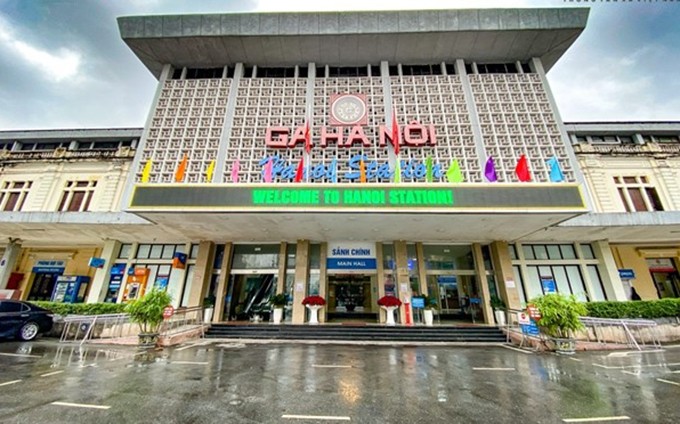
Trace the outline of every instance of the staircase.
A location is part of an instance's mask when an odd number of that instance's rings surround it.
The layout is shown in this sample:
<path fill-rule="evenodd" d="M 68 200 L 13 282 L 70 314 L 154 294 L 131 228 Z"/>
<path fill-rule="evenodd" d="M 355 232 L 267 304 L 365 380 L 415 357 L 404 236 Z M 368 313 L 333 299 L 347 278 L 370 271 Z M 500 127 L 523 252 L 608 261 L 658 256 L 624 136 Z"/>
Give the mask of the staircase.
<path fill-rule="evenodd" d="M 243 339 L 288 340 L 345 341 L 415 342 L 498 343 L 506 343 L 506 336 L 498 327 L 474 326 L 465 326 L 403 327 L 399 326 L 391 327 L 372 325 L 340 325 L 328 324 L 316 326 L 300 325 L 282 325 L 260 324 L 251 325 L 219 324 L 213 324 L 204 336 L 208 338 Z"/>

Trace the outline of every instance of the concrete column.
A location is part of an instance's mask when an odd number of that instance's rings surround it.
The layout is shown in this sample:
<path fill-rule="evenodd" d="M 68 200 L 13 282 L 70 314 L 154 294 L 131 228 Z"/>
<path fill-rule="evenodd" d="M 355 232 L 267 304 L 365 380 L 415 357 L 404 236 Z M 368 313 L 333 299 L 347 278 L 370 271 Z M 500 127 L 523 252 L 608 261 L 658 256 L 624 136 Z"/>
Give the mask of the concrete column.
<path fill-rule="evenodd" d="M 199 249 L 193 274 L 193 279 L 188 300 L 188 307 L 199 306 L 203 304 L 203 300 L 206 296 L 210 283 L 215 255 L 215 243 L 211 241 L 201 241 L 199 245 Z"/>
<path fill-rule="evenodd" d="M 278 266 L 278 274 L 276 290 L 276 294 L 284 293 L 285 289 L 286 270 L 287 250 L 287 242 L 281 242 L 280 246 Z"/>
<path fill-rule="evenodd" d="M 480 243 L 473 243 L 472 247 L 475 265 L 475 270 L 478 277 L 478 288 L 479 290 L 478 295 L 480 296 L 481 300 L 480 308 L 483 314 L 484 322 L 488 324 L 494 324 L 494 318 L 493 311 L 489 303 L 490 297 L 487 278 L 485 272 L 483 256 Z"/>
<path fill-rule="evenodd" d="M 599 269 L 606 296 L 609 301 L 625 301 L 629 299 L 620 279 L 617 266 L 608 241 L 594 241 L 592 244 L 595 256 L 600 261 Z"/>
<path fill-rule="evenodd" d="M 320 296 L 327 300 L 328 287 L 327 274 L 327 243 L 323 241 L 320 245 L 320 259 L 319 292 Z M 328 308 L 324 308 L 319 311 L 319 320 L 321 323 L 326 322 L 327 318 L 327 314 Z"/>
<path fill-rule="evenodd" d="M 114 263 L 117 258 L 117 254 L 120 250 L 121 246 L 120 242 L 116 240 L 106 240 L 100 257 L 105 260 L 104 267 L 96 269 L 86 300 L 86 303 L 96 303 L 104 301 L 108 287 L 111 269 Z"/>
<path fill-rule="evenodd" d="M 381 242 L 376 242 L 376 256 L 378 288 L 378 298 L 376 301 L 381 298 L 385 295 L 385 283 L 386 279 L 384 266 L 383 259 L 383 246 Z M 383 308 L 378 308 L 379 313 L 379 317 L 378 321 L 383 324 L 386 320 L 386 313 Z"/>
<path fill-rule="evenodd" d="M 301 303 L 307 294 L 308 279 L 309 271 L 309 252 L 310 244 L 308 240 L 298 240 L 297 245 L 294 286 L 293 289 L 293 309 L 292 324 L 304 324 L 306 320 L 306 307 Z"/>
<path fill-rule="evenodd" d="M 10 239 L 5 249 L 5 251 L 0 262 L 0 289 L 6 289 L 9 278 L 15 267 L 21 251 L 21 245 L 17 239 Z"/>
<path fill-rule="evenodd" d="M 508 249 L 508 243 L 503 241 L 495 241 L 490 246 L 491 257 L 497 284 L 500 290 L 500 294 L 507 307 L 513 309 L 521 309 L 521 303 L 518 290 L 518 286 L 519 282 L 515 281 L 511 260 Z"/>
<path fill-rule="evenodd" d="M 421 294 L 429 295 L 428 294 L 427 278 L 426 271 L 423 244 L 419 242 L 416 245 L 416 251 L 418 268 L 419 280 L 419 290 Z"/>
<path fill-rule="evenodd" d="M 218 280 L 217 294 L 215 304 L 215 311 L 213 315 L 213 322 L 221 322 L 224 314 L 225 305 L 225 301 L 227 294 L 227 286 L 230 275 L 233 247 L 233 243 L 225 243 L 223 259 Z"/>
<path fill-rule="evenodd" d="M 397 295 L 402 302 L 410 302 L 411 292 L 408 265 L 408 260 L 407 245 L 405 241 L 396 241 L 394 245 L 397 268 L 396 283 Z M 406 310 L 403 304 L 400 308 L 400 314 L 401 324 L 406 324 Z"/>

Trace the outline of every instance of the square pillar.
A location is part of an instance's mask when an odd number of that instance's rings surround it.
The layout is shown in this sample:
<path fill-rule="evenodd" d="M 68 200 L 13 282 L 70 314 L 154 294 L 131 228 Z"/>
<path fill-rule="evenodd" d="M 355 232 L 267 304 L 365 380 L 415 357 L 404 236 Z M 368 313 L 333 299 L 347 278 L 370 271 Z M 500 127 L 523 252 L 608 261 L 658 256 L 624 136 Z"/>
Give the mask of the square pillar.
<path fill-rule="evenodd" d="M 514 280 L 514 273 L 508 247 L 508 243 L 503 241 L 495 241 L 490 246 L 491 257 L 497 284 L 499 288 L 500 294 L 507 307 L 511 309 L 521 309 L 521 303 L 518 290 L 518 282 Z"/>
<path fill-rule="evenodd" d="M 5 250 L 1 260 L 0 258 L 0 289 L 6 289 L 10 276 L 14 270 L 21 251 L 21 245 L 17 239 L 11 239 L 5 248 Z"/>
<path fill-rule="evenodd" d="M 383 256 L 383 249 L 382 242 L 376 242 L 376 264 L 378 291 L 378 298 L 376 301 L 381 298 L 385 295 L 385 281 L 386 281 L 384 265 Z M 386 323 L 386 313 L 383 308 L 379 307 L 378 310 L 379 311 L 378 320 L 379 323 Z"/>
<path fill-rule="evenodd" d="M 285 292 L 285 288 L 287 252 L 287 243 L 283 241 L 280 245 L 278 264 L 278 274 L 276 290 L 276 294 L 281 294 Z"/>
<path fill-rule="evenodd" d="M 484 322 L 488 324 L 494 324 L 494 318 L 493 311 L 490 305 L 490 296 L 487 278 L 484 266 L 483 254 L 479 243 L 473 243 L 472 248 L 474 257 L 475 269 L 478 278 L 479 288 L 478 286 L 479 291 L 478 295 L 480 296 L 481 300 L 480 308 L 483 314 Z"/>
<path fill-rule="evenodd" d="M 307 294 L 308 279 L 309 271 L 309 254 L 310 244 L 308 240 L 298 240 L 297 245 L 295 269 L 295 275 L 293 291 L 293 309 L 292 324 L 304 324 L 306 320 L 306 307 L 301 303 Z"/>
<path fill-rule="evenodd" d="M 96 269 L 86 300 L 86 303 L 96 303 L 103 302 L 105 299 L 110 277 L 110 272 L 119 252 L 122 244 L 116 240 L 107 240 L 104 245 L 101 255 L 101 258 L 105 260 L 104 267 Z M 121 289 L 124 289 L 123 284 L 121 284 Z"/>
<path fill-rule="evenodd" d="M 215 255 L 215 244 L 211 241 L 201 241 L 199 245 L 199 249 L 193 274 L 193 279 L 188 300 L 188 307 L 201 306 L 209 288 L 212 271 Z"/>
<path fill-rule="evenodd" d="M 227 285 L 229 280 L 233 250 L 233 243 L 225 243 L 223 258 L 220 272 L 218 280 L 217 294 L 215 302 L 215 311 L 213 315 L 213 322 L 221 322 L 223 318 L 227 293 Z"/>
<path fill-rule="evenodd" d="M 405 241 L 396 241 L 394 245 L 397 268 L 396 282 L 397 288 L 397 294 L 402 303 L 409 302 L 411 297 L 410 278 L 408 267 L 408 256 L 407 245 Z M 406 309 L 403 303 L 400 309 L 400 324 L 406 324 Z"/>
<path fill-rule="evenodd" d="M 429 295 L 428 293 L 427 278 L 425 266 L 425 262 L 423 244 L 419 242 L 416 245 L 416 251 L 418 268 L 419 280 L 419 288 L 420 294 Z"/>
<path fill-rule="evenodd" d="M 327 288 L 327 243 L 323 241 L 320 245 L 320 252 L 319 265 L 320 269 L 319 282 L 319 295 L 328 301 L 327 296 L 328 291 Z M 327 306 L 319 311 L 319 315 L 318 318 L 320 323 L 326 322 L 328 309 Z"/>
<path fill-rule="evenodd" d="M 592 243 L 595 256 L 600 261 L 599 269 L 607 300 L 612 301 L 627 301 L 628 297 L 620 278 L 615 260 L 613 256 L 611 248 L 608 241 L 601 240 Z"/>

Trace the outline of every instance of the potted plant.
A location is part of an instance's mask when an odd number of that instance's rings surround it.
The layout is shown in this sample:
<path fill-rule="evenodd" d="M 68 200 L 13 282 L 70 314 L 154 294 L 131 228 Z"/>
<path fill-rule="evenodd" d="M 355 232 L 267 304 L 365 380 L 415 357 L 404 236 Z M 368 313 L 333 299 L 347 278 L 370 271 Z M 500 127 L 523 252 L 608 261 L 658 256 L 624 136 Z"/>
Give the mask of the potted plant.
<path fill-rule="evenodd" d="M 386 315 L 387 319 L 385 324 L 389 326 L 393 326 L 396 324 L 394 318 L 394 311 L 402 305 L 402 302 L 396 297 L 391 295 L 387 295 L 382 297 L 378 301 L 378 305 L 386 311 Z"/>
<path fill-rule="evenodd" d="M 204 323 L 210 323 L 212 320 L 213 315 L 214 311 L 215 297 L 211 295 L 211 296 L 206 297 L 203 302 L 204 313 L 203 320 Z"/>
<path fill-rule="evenodd" d="M 283 311 L 288 301 L 288 296 L 284 293 L 280 293 L 274 295 L 270 297 L 269 302 L 273 307 L 273 318 L 274 324 L 280 324 L 282 320 L 283 316 Z"/>
<path fill-rule="evenodd" d="M 493 309 L 496 322 L 499 326 L 505 326 L 506 322 L 505 316 L 506 312 L 505 310 L 506 308 L 505 302 L 499 297 L 495 295 L 491 295 L 489 300 L 490 305 Z"/>
<path fill-rule="evenodd" d="M 540 318 L 537 323 L 540 329 L 550 338 L 554 345 L 555 349 L 558 353 L 571 354 L 575 353 L 575 342 L 574 333 L 584 329 L 584 326 L 580 320 L 580 316 L 585 316 L 587 312 L 586 306 L 582 303 L 578 301 L 574 295 L 567 296 L 557 293 L 552 293 L 531 300 L 530 304 L 537 308 L 540 314 Z"/>
<path fill-rule="evenodd" d="M 421 295 L 424 299 L 424 318 L 426 326 L 433 326 L 434 316 L 434 311 L 438 308 L 437 303 L 437 299 L 433 297 L 430 297 L 426 295 Z"/>
<path fill-rule="evenodd" d="M 306 306 L 310 310 L 310 314 L 309 325 L 315 325 L 319 324 L 318 317 L 318 310 L 322 308 L 326 303 L 325 299 L 323 297 L 316 295 L 312 295 L 304 298 L 302 304 Z"/>
<path fill-rule="evenodd" d="M 161 325 L 163 321 L 163 309 L 170 304 L 172 300 L 170 296 L 167 292 L 157 289 L 153 289 L 144 295 L 142 298 L 133 300 L 125 307 L 125 311 L 129 314 L 131 322 L 138 323 L 140 328 L 139 339 L 139 344 L 143 346 L 150 347 L 155 346 L 158 341 L 159 331 Z"/>

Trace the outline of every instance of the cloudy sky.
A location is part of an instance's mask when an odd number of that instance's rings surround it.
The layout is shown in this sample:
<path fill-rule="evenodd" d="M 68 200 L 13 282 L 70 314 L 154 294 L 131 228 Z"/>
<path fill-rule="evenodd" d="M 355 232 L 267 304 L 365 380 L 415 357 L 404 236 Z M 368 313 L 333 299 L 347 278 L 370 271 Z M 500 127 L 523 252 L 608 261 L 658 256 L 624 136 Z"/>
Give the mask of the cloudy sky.
<path fill-rule="evenodd" d="M 338 1 L 312 2 L 307 0 L 60 0 L 0 0 L 0 130 L 56 128 L 135 127 L 144 125 L 157 82 L 120 39 L 115 17 L 124 15 L 223 12 L 337 10 Z M 680 0 L 424 0 L 412 1 L 344 0 L 343 10 L 429 9 L 488 7 L 563 7 L 585 5 L 592 7 L 586 30 L 548 75 L 564 121 L 680 120 Z"/>

